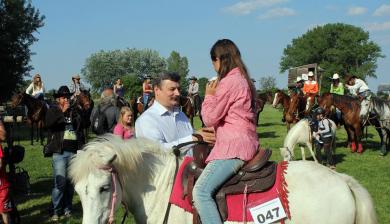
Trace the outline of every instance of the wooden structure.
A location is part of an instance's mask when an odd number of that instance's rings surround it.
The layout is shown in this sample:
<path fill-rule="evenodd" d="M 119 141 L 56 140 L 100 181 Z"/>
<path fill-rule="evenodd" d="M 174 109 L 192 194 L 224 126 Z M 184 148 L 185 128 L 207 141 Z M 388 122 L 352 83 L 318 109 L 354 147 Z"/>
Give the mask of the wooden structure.
<path fill-rule="evenodd" d="M 292 68 L 289 69 L 288 76 L 288 88 L 290 88 L 294 87 L 298 76 L 302 76 L 302 74 L 307 74 L 311 71 L 314 75 L 314 79 L 318 82 L 319 90 L 319 94 L 321 91 L 321 84 L 322 74 L 324 70 L 321 68 L 315 63 L 313 64 L 309 64 L 296 67 Z"/>

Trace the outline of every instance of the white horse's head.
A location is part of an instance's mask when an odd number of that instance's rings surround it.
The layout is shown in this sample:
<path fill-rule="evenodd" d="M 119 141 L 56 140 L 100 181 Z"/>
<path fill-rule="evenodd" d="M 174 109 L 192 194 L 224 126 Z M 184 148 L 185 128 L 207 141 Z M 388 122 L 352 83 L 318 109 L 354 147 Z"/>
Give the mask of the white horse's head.
<path fill-rule="evenodd" d="M 372 104 L 371 100 L 367 99 L 363 99 L 361 102 L 360 114 L 360 118 L 362 119 L 366 119 L 369 114 L 369 113 L 372 108 Z"/>
<path fill-rule="evenodd" d="M 282 147 L 280 148 L 281 156 L 282 156 L 284 161 L 292 161 L 293 157 L 292 152 L 287 148 L 289 147 Z"/>
<path fill-rule="evenodd" d="M 79 194 L 83 210 L 83 224 L 105 224 L 109 222 L 110 214 L 113 215 L 115 210 L 118 209 L 121 204 L 122 194 L 121 184 L 118 177 L 114 163 L 117 157 L 114 151 L 107 149 L 104 151 L 91 153 L 90 151 L 80 151 L 73 160 L 70 169 L 71 176 L 75 185 L 75 191 Z"/>

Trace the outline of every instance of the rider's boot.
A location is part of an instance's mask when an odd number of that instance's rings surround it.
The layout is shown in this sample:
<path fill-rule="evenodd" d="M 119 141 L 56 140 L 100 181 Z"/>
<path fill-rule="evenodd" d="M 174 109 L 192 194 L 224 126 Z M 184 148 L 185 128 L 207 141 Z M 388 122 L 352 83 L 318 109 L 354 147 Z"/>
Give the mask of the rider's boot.
<path fill-rule="evenodd" d="M 387 152 L 386 148 L 386 144 L 382 144 L 381 147 L 380 155 L 383 156 L 385 156 Z"/>
<path fill-rule="evenodd" d="M 356 152 L 356 143 L 355 142 L 351 142 L 351 152 L 354 153 Z"/>
<path fill-rule="evenodd" d="M 362 143 L 359 143 L 358 146 L 358 153 L 360 153 L 360 155 L 363 151 Z"/>

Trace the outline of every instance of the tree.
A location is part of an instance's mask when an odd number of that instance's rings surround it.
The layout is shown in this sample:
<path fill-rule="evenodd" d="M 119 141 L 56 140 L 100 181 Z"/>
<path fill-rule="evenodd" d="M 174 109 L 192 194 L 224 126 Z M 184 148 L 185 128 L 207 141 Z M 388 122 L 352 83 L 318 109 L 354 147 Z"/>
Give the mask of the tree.
<path fill-rule="evenodd" d="M 128 74 L 120 78 L 122 79 L 125 90 L 125 98 L 134 98 L 140 96 L 141 96 L 142 92 L 142 79 L 141 79 L 135 74 Z"/>
<path fill-rule="evenodd" d="M 158 52 L 150 49 L 136 50 L 138 49 L 127 49 L 123 51 L 119 50 L 109 51 L 100 51 L 91 55 L 91 56 L 86 59 L 86 63 L 82 70 L 82 74 L 85 78 L 92 86 L 94 92 L 101 92 L 105 87 L 113 85 L 114 81 L 118 78 L 130 76 L 134 76 L 140 79 L 146 74 L 153 76 L 165 70 L 166 66 L 166 63 L 164 58 L 160 56 Z M 129 80 L 133 80 L 131 77 Z"/>
<path fill-rule="evenodd" d="M 167 70 L 171 72 L 176 72 L 180 75 L 181 79 L 180 84 L 182 91 L 186 93 L 188 89 L 188 83 L 187 76 L 189 71 L 188 66 L 188 61 L 186 57 L 181 57 L 179 53 L 175 51 L 172 51 L 170 55 L 167 59 Z"/>
<path fill-rule="evenodd" d="M 268 77 L 262 77 L 260 80 L 260 91 L 264 92 L 267 91 L 272 91 L 276 89 L 276 80 L 275 78 L 271 76 L 266 76 Z"/>
<path fill-rule="evenodd" d="M 32 53 L 29 48 L 32 44 L 38 40 L 33 34 L 35 32 L 44 25 L 43 21 L 45 17 L 40 15 L 40 12 L 33 7 L 30 1 L 20 0 L 0 0 L 0 70 L 1 74 L 0 79 L 0 100 L 5 101 L 12 95 L 14 90 L 18 88 L 19 84 L 23 84 L 23 77 L 28 75 L 28 72 L 32 70 L 32 66 L 29 65 L 30 57 Z"/>
<path fill-rule="evenodd" d="M 206 96 L 205 95 L 205 89 L 208 82 L 208 78 L 202 77 L 198 79 L 199 91 L 199 95 L 202 97 Z"/>
<path fill-rule="evenodd" d="M 381 53 L 381 48 L 375 43 L 369 40 L 369 33 L 364 31 L 362 28 L 347 24 L 337 23 L 335 24 L 327 24 L 323 26 L 318 26 L 310 30 L 302 36 L 292 40 L 292 43 L 285 48 L 280 63 L 280 71 L 284 72 L 290 68 L 313 63 L 317 63 L 320 67 L 325 69 L 322 80 L 322 88 L 329 91 L 330 85 L 330 77 L 335 73 L 341 74 L 342 76 L 348 73 L 353 74 L 363 79 L 367 77 L 376 77 L 375 73 L 378 58 L 385 57 Z"/>

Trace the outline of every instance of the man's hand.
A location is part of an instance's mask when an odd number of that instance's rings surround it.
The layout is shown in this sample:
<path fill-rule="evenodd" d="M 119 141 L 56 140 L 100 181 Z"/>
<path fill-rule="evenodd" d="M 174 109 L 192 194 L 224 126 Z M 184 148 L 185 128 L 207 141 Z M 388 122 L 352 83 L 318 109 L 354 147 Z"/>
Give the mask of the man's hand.
<path fill-rule="evenodd" d="M 215 139 L 216 141 L 215 135 L 215 131 L 213 127 L 205 127 L 207 128 L 202 128 L 197 131 L 196 133 L 202 136 L 203 140 L 204 141 L 211 144 L 215 144 Z M 199 139 L 195 139 L 193 140 L 197 140 Z"/>

